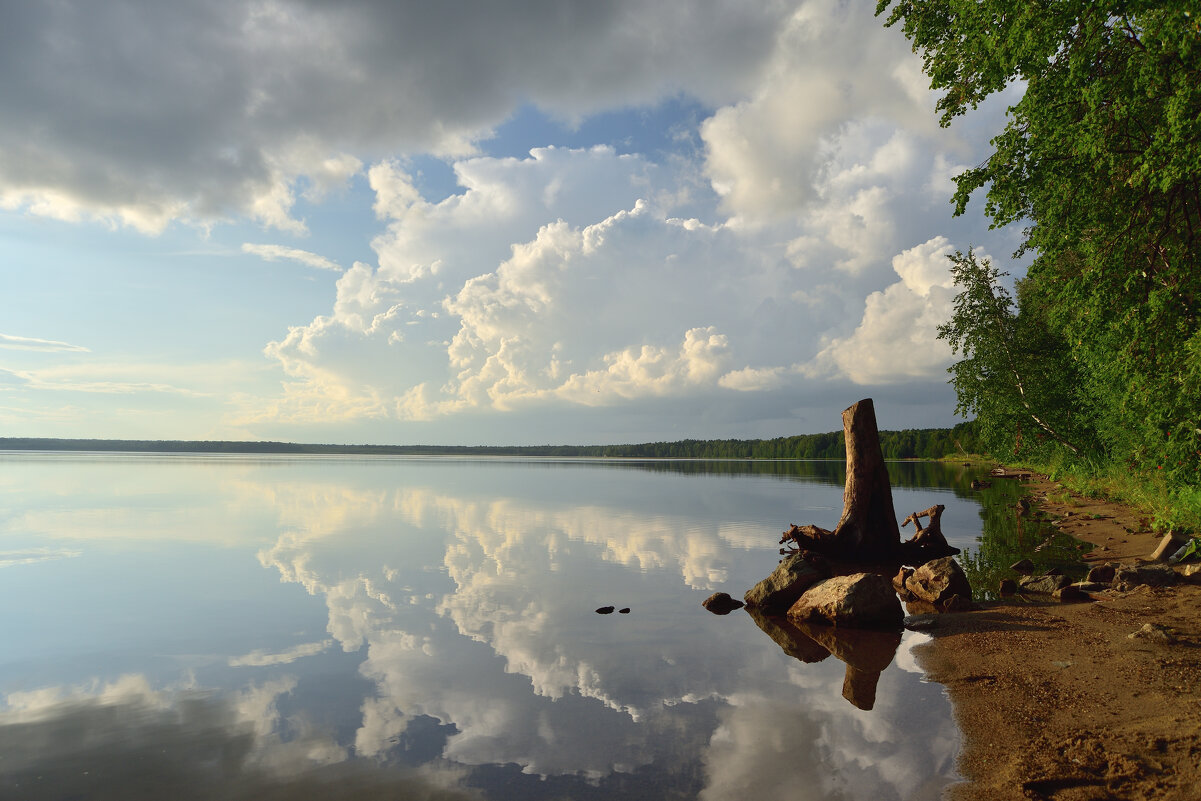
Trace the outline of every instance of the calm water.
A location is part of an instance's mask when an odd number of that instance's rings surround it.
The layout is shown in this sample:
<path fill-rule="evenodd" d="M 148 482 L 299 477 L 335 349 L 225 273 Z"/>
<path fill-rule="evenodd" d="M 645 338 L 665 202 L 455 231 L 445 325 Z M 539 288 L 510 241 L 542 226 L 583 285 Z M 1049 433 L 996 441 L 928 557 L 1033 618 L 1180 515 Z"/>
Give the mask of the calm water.
<path fill-rule="evenodd" d="M 958 736 L 941 686 L 924 682 L 911 651 L 925 636 L 907 632 L 897 648 L 825 643 L 853 668 L 805 638 L 759 625 L 743 611 L 715 617 L 699 604 L 716 589 L 738 597 L 776 565 L 779 533 L 792 522 L 833 526 L 841 510 L 841 463 L 635 462 L 293 457 L 24 454 L 0 456 L 0 611 L 5 646 L 0 657 L 0 798 L 715 799 L 931 799 L 953 779 Z M 962 469 L 933 465 L 893 464 L 897 515 L 944 502 L 944 528 L 953 544 L 976 548 L 985 517 Z M 603 605 L 631 608 L 629 614 L 597 615 Z"/>

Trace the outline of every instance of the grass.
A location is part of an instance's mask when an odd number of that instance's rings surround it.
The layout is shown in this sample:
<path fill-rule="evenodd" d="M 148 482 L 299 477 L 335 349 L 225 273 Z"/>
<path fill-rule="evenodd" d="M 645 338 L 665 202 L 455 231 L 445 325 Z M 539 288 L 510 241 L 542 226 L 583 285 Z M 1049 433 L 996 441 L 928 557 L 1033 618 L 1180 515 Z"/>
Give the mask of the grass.
<path fill-rule="evenodd" d="M 1132 471 L 1121 465 L 1060 462 L 1053 464 L 1022 464 L 1021 467 L 1044 473 L 1069 491 L 1061 498 L 1054 496 L 1055 500 L 1075 505 L 1070 498 L 1070 493 L 1090 498 L 1104 498 L 1126 506 L 1148 519 L 1151 529 L 1158 532 L 1174 531 L 1192 534 L 1201 531 L 1201 487 L 1171 487 L 1161 474 Z"/>

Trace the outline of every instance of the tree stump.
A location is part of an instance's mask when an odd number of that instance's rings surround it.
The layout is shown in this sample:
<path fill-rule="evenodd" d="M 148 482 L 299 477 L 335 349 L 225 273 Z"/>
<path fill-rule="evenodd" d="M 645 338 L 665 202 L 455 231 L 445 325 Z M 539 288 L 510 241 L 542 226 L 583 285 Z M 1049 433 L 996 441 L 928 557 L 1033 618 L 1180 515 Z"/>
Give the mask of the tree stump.
<path fill-rule="evenodd" d="M 897 558 L 901 539 L 893 504 L 890 481 L 880 445 L 873 401 L 869 398 L 858 402 L 842 412 L 846 453 L 847 476 L 844 491 L 844 509 L 840 520 L 833 533 L 817 529 L 815 548 L 835 558 L 862 563 L 893 561 Z"/>

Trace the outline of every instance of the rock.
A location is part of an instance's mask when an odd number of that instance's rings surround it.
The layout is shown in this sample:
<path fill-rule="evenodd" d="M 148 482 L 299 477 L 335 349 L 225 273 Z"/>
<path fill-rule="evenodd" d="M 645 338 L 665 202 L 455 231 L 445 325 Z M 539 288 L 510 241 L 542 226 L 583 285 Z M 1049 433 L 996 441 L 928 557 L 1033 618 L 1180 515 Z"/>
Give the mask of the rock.
<path fill-rule="evenodd" d="M 1185 580 L 1191 583 L 1201 583 L 1201 564 L 1195 563 L 1183 566 L 1180 572 L 1181 577 Z"/>
<path fill-rule="evenodd" d="M 1168 533 L 1162 538 L 1158 546 L 1149 557 L 1153 561 L 1164 561 L 1187 542 L 1184 538 L 1180 537 L 1173 533 Z"/>
<path fill-rule="evenodd" d="M 1011 596 L 1017 592 L 1017 584 L 1013 579 L 1007 578 L 1001 580 L 999 584 L 999 594 L 1003 596 Z"/>
<path fill-rule="evenodd" d="M 1112 563 L 1106 563 L 1106 564 L 1094 567 L 1090 569 L 1086 577 L 1087 582 L 1095 582 L 1104 584 L 1108 584 L 1113 581 L 1116 569 L 1116 565 Z"/>
<path fill-rule="evenodd" d="M 823 562 L 815 563 L 806 558 L 806 552 L 801 552 L 785 558 L 768 577 L 757 584 L 743 596 L 747 605 L 756 607 L 768 614 L 786 612 L 806 590 L 829 575 Z"/>
<path fill-rule="evenodd" d="M 1159 587 L 1175 585 L 1181 577 L 1169 565 L 1122 565 L 1116 569 L 1112 587 L 1120 591 L 1129 591 L 1139 586 Z"/>
<path fill-rule="evenodd" d="M 1128 635 L 1128 639 L 1145 639 L 1163 644 L 1173 644 L 1177 641 L 1166 627 L 1156 624 L 1146 623 L 1141 629 Z"/>
<path fill-rule="evenodd" d="M 1109 589 L 1109 584 L 1105 583 L 1090 581 L 1082 581 L 1069 585 L 1082 592 L 1089 593 L 1103 591 Z"/>
<path fill-rule="evenodd" d="M 716 592 L 702 602 L 702 606 L 712 613 L 719 615 L 726 615 L 735 610 L 743 607 L 745 603 L 732 598 L 728 593 L 722 592 Z"/>
<path fill-rule="evenodd" d="M 1013 564 L 1010 569 L 1022 575 L 1028 576 L 1034 572 L 1034 564 L 1030 559 L 1025 558 Z"/>
<path fill-rule="evenodd" d="M 940 607 L 945 607 L 953 596 L 960 597 L 959 607 L 963 605 L 963 599 L 971 599 L 971 588 L 967 578 L 959 564 L 951 556 L 930 561 L 915 570 L 905 581 L 905 587 L 918 598 Z"/>
<path fill-rule="evenodd" d="M 889 580 L 875 573 L 859 573 L 827 579 L 809 588 L 788 610 L 788 617 L 801 622 L 824 622 L 837 626 L 875 629 L 900 628 L 904 616 L 900 602 Z"/>
<path fill-rule="evenodd" d="M 615 608 L 614 606 L 603 606 L 595 610 L 597 614 L 607 615 L 613 613 Z"/>
<path fill-rule="evenodd" d="M 1074 585 L 1069 584 L 1051 593 L 1055 599 L 1061 602 L 1074 602 L 1092 600 L 1091 596 Z"/>
<path fill-rule="evenodd" d="M 618 610 L 619 615 L 620 614 L 629 614 L 631 610 L 629 609 L 631 608 L 625 607 L 627 608 L 622 608 Z"/>
<path fill-rule="evenodd" d="M 1057 575 L 1053 576 L 1029 577 L 1021 578 L 1020 585 L 1023 590 L 1030 592 L 1050 594 L 1070 584 L 1070 579 L 1065 576 Z"/>
<path fill-rule="evenodd" d="M 938 616 L 934 614 L 912 614 L 906 616 L 903 621 L 903 625 L 906 630 L 915 631 L 929 631 L 937 628 L 938 624 Z"/>

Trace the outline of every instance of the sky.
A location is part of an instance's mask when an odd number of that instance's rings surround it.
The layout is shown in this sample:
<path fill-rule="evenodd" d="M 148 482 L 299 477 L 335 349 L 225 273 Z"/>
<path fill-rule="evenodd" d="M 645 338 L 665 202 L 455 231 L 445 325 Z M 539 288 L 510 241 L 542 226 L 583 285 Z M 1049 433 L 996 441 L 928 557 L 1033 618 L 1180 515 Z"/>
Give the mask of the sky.
<path fill-rule="evenodd" d="M 0 319 L 0 436 L 238 440 L 396 444 L 599 444 L 701 438 L 758 438 L 839 430 L 841 410 L 863 397 L 874 397 L 880 428 L 941 427 L 959 422 L 946 370 L 954 357 L 935 329 L 949 317 L 954 293 L 946 255 L 975 247 L 1011 272 L 1020 230 L 990 230 L 979 198 L 962 217 L 952 218 L 952 177 L 985 158 L 1014 90 L 941 129 L 921 63 L 899 30 L 884 28 L 869 0 L 553 0 L 499 0 L 490 3 L 286 0 L 59 0 L 51 4 L 0 0 Z"/>

